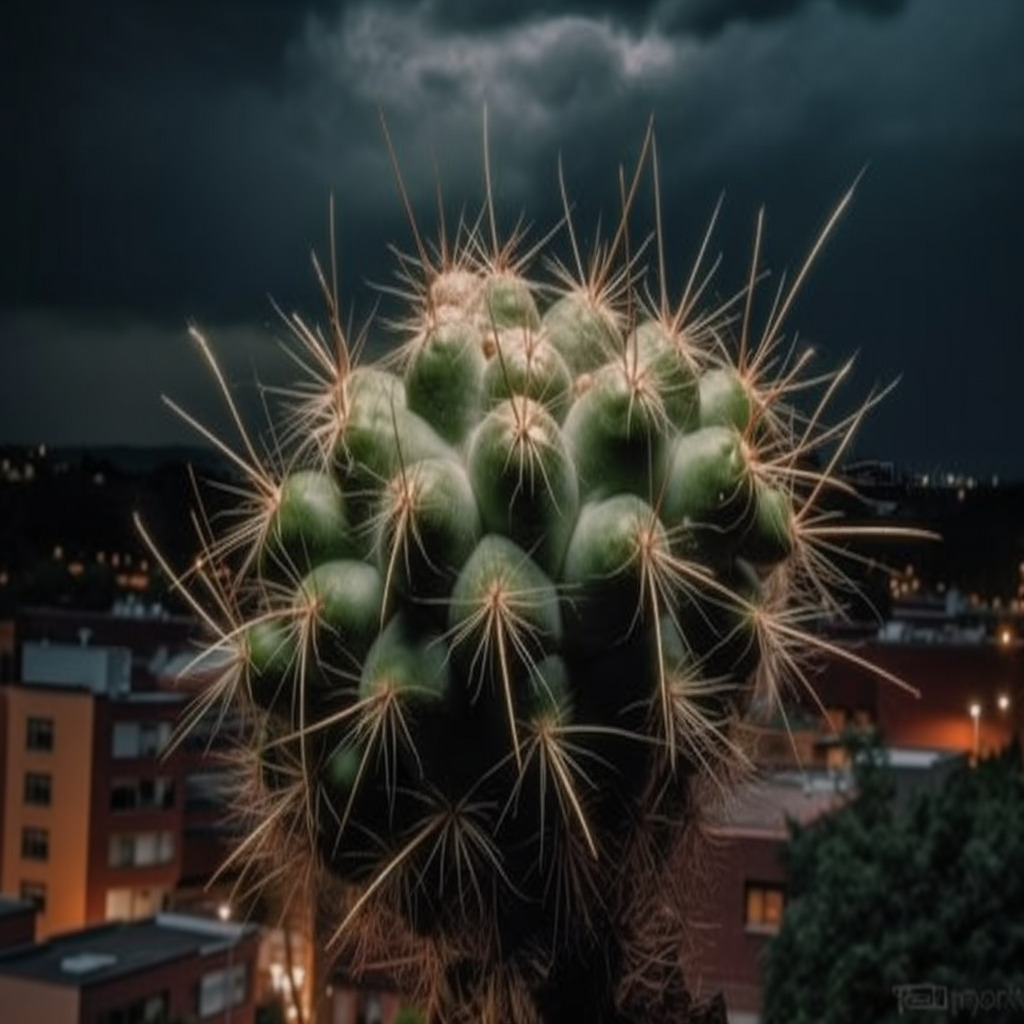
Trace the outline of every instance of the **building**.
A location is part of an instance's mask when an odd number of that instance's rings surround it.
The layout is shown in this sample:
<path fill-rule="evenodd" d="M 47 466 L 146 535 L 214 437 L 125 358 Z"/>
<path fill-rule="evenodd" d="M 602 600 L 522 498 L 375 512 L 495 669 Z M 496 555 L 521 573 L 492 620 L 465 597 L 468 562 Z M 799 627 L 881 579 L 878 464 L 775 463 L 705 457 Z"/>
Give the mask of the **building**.
<path fill-rule="evenodd" d="M 755 1024 L 761 1008 L 761 956 L 768 941 L 779 929 L 786 904 L 786 876 L 781 854 L 789 838 L 788 820 L 806 824 L 842 805 L 848 797 L 847 788 L 828 775 L 818 778 L 818 785 L 807 785 L 796 775 L 778 775 L 762 778 L 742 788 L 729 802 L 709 831 L 712 850 L 707 885 L 694 909 L 687 979 L 693 993 L 700 998 L 720 992 L 724 995 L 731 1024 Z"/>
<path fill-rule="evenodd" d="M 0 895 L 0 951 L 33 944 L 35 940 L 35 930 L 37 911 L 34 901 L 10 898 Z"/>
<path fill-rule="evenodd" d="M 782 771 L 766 774 L 743 787 L 729 800 L 709 829 L 711 858 L 706 875 L 709 882 L 698 898 L 691 914 L 694 924 L 687 963 L 687 979 L 695 995 L 702 997 L 723 992 L 731 1024 L 757 1024 L 762 1006 L 762 955 L 772 936 L 779 930 L 786 907 L 787 884 L 783 853 L 790 836 L 790 821 L 805 826 L 841 808 L 853 795 L 851 774 L 845 770 Z M 946 751 L 892 747 L 885 751 L 898 800 L 906 799 L 923 787 L 939 785 L 964 759 L 964 755 Z"/>
<path fill-rule="evenodd" d="M 35 901 L 39 909 L 38 929 L 41 937 L 99 921 L 147 916 L 166 907 L 180 873 L 183 822 L 180 755 L 164 757 L 183 699 L 173 694 L 131 692 L 121 687 L 119 668 L 124 666 L 124 650 L 93 648 L 53 648 L 37 663 L 26 646 L 27 680 L 2 688 L 3 815 L 0 842 L 0 890 Z M 64 673 L 78 664 L 85 682 L 72 683 Z M 35 676 L 39 668 L 49 681 Z"/>
<path fill-rule="evenodd" d="M 838 657 L 829 658 L 811 684 L 829 718 L 825 731 L 836 735 L 849 725 L 874 726 L 890 745 L 962 751 L 975 757 L 997 751 L 1022 734 L 1024 703 L 1024 650 L 1019 642 L 943 640 L 938 632 L 933 640 L 905 642 L 887 632 L 880 637 L 851 647 L 852 653 L 920 691 L 918 697 L 885 678 Z M 808 693 L 795 693 L 807 712 L 819 710 Z"/>
<path fill-rule="evenodd" d="M 0 1006 L 17 1007 L 18 1021 L 54 1024 L 120 1024 L 164 1020 L 228 1020 L 235 1024 L 254 1024 L 256 994 L 255 971 L 259 931 L 253 924 L 236 924 L 178 914 L 160 914 L 143 921 L 114 923 L 63 934 L 36 945 L 0 953 Z"/>

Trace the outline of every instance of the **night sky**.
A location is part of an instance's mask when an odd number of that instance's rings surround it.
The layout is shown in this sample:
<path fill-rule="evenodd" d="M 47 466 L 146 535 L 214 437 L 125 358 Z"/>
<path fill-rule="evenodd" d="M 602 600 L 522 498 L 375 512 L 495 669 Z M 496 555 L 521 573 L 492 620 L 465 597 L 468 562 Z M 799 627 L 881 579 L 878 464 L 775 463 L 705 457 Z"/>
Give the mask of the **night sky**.
<path fill-rule="evenodd" d="M 358 324 L 377 301 L 372 283 L 393 280 L 388 244 L 412 249 L 377 115 L 383 109 L 423 228 L 433 235 L 435 161 L 451 219 L 476 213 L 482 197 L 482 109 L 487 104 L 499 221 L 507 231 L 524 212 L 536 239 L 558 220 L 557 163 L 560 154 L 582 233 L 615 219 L 618 166 L 635 161 L 650 116 L 656 129 L 673 295 L 678 296 L 714 203 L 724 191 L 723 214 L 711 248 L 723 260 L 710 301 L 732 294 L 745 281 L 756 209 L 767 207 L 766 261 L 775 274 L 796 268 L 831 209 L 864 168 L 857 193 L 793 313 L 789 326 L 817 348 L 823 370 L 858 354 L 845 402 L 898 378 L 898 390 L 871 416 L 851 454 L 894 460 L 903 468 L 1024 476 L 1024 2 L 1013 0 L 669 0 L 657 3 L 430 0 L 361 3 L 315 0 L 97 0 L 5 5 L 0 20 L 0 222 L 5 254 L 0 282 L 0 442 L 71 444 L 178 442 L 196 439 L 159 400 L 165 392 L 219 428 L 225 422 L 211 382 L 185 332 L 193 320 L 209 334 L 257 420 L 254 380 L 282 384 L 288 368 L 270 299 L 320 319 L 308 251 L 326 248 L 327 198 L 335 191 L 344 306 Z M 644 188 L 637 224 L 651 223 L 650 188 Z M 388 343 L 385 329 L 374 327 L 374 350 Z"/>

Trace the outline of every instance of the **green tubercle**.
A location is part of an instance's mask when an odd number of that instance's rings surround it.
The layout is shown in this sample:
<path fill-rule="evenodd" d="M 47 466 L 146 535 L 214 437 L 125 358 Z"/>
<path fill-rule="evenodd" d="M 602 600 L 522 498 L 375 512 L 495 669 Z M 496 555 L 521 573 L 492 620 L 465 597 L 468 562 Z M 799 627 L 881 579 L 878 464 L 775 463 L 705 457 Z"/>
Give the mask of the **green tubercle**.
<path fill-rule="evenodd" d="M 700 425 L 704 427 L 712 426 L 731 427 L 742 433 L 749 428 L 754 410 L 747 385 L 734 367 L 716 367 L 706 371 L 700 378 Z"/>
<path fill-rule="evenodd" d="M 500 404 L 485 417 L 472 439 L 467 460 L 469 476 L 479 505 L 485 529 L 496 534 L 504 534 L 527 551 L 547 573 L 557 574 L 576 515 L 579 499 L 576 471 L 556 422 L 541 404 L 524 397 L 516 397 Z"/>
<path fill-rule="evenodd" d="M 320 562 L 354 555 L 349 522 L 341 489 L 332 474 L 314 470 L 295 471 L 285 477 L 280 486 L 278 498 L 269 522 L 261 554 L 261 564 L 292 575 L 301 575 Z"/>
<path fill-rule="evenodd" d="M 601 368 L 593 377 L 591 385 L 574 403 L 562 428 L 567 445 L 579 473 L 581 494 L 592 499 L 628 492 L 650 500 L 655 500 L 660 489 L 664 465 L 665 446 L 671 427 L 659 397 L 643 374 L 620 359 Z"/>
<path fill-rule="evenodd" d="M 302 580 L 297 599 L 299 612 L 309 607 L 315 614 L 317 627 L 314 637 L 315 657 L 321 660 L 341 660 L 340 667 L 350 671 L 360 665 L 376 636 L 385 617 L 383 579 L 376 568 L 361 561 L 349 560 L 336 560 L 319 565 Z"/>
<path fill-rule="evenodd" d="M 557 422 L 562 423 L 572 399 L 573 383 L 569 370 L 559 352 L 546 341 L 544 335 L 518 329 L 501 331 L 494 341 L 494 350 L 485 370 L 483 388 L 488 406 L 493 406 L 515 395 L 525 396 L 543 405 Z"/>
<path fill-rule="evenodd" d="M 697 429 L 701 420 L 701 391 L 698 377 L 693 366 L 681 353 L 671 333 L 659 321 L 647 320 L 640 324 L 630 339 L 630 348 L 635 347 L 635 355 L 641 368 L 650 376 L 653 389 L 660 398 L 665 415 L 676 429 L 685 432 Z M 634 355 L 627 349 L 627 360 Z"/>
<path fill-rule="evenodd" d="M 517 328 L 539 329 L 541 322 L 539 312 L 528 282 L 518 275 L 506 272 L 498 272 L 488 276 L 484 281 L 479 318 L 480 328 L 485 331 L 496 329 Z"/>
<path fill-rule="evenodd" d="M 672 528 L 681 527 L 711 553 L 734 549 L 748 528 L 755 512 L 754 487 L 742 440 L 732 427 L 712 426 L 678 437 L 671 453 L 662 506 L 665 521 Z"/>
<path fill-rule="evenodd" d="M 622 354 L 622 338 L 613 315 L 582 292 L 571 292 L 557 300 L 545 313 L 543 323 L 546 336 L 550 343 L 562 356 L 573 375 L 592 372 Z"/>
<path fill-rule="evenodd" d="M 479 331 L 468 320 L 454 320 L 432 329 L 414 346 L 404 374 L 405 391 L 408 408 L 428 423 L 442 439 L 453 445 L 461 443 L 480 416 L 481 388 L 486 363 Z"/>
<path fill-rule="evenodd" d="M 475 547 L 482 533 L 480 514 L 470 481 L 462 464 L 451 459 L 427 459 L 420 461 L 395 475 L 382 496 L 376 542 L 378 566 L 389 587 L 413 602 L 436 602 L 449 594 L 458 573 Z"/>

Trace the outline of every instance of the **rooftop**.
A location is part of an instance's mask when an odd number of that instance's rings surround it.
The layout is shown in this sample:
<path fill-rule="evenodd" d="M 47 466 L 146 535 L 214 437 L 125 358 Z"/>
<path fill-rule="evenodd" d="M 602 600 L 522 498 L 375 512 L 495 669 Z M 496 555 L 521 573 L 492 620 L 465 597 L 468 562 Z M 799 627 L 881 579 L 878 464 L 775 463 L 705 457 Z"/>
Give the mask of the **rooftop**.
<path fill-rule="evenodd" d="M 23 900 L 0 894 L 0 917 L 18 914 L 23 914 L 28 912 L 35 913 L 36 909 L 35 903 L 29 900 Z"/>
<path fill-rule="evenodd" d="M 741 787 L 724 803 L 712 825 L 716 831 L 731 833 L 747 833 L 775 837 L 788 835 L 788 821 L 792 819 L 804 825 L 840 807 L 849 797 L 845 775 L 809 772 L 781 774 L 763 777 Z"/>
<path fill-rule="evenodd" d="M 256 924 L 238 924 L 179 914 L 160 914 L 153 918 L 134 922 L 117 922 L 53 937 L 49 941 L 0 955 L 0 975 L 13 976 L 73 987 L 86 987 L 127 975 L 152 969 L 187 956 L 215 954 L 256 933 Z"/>

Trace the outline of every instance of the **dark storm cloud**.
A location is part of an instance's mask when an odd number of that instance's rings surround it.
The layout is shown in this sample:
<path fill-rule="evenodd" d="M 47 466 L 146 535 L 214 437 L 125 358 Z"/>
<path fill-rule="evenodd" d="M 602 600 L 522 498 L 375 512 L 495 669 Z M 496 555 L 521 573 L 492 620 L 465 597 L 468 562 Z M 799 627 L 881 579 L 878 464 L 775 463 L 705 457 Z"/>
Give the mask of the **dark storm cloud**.
<path fill-rule="evenodd" d="M 435 157 L 451 217 L 475 214 L 481 200 L 481 109 L 487 103 L 499 220 L 508 229 L 522 210 L 541 234 L 560 216 L 555 171 L 561 153 L 581 232 L 616 215 L 618 164 L 634 161 L 649 116 L 655 115 L 673 286 L 681 284 L 707 214 L 723 187 L 728 196 L 713 249 L 726 255 L 715 295 L 727 296 L 744 280 L 753 213 L 762 201 L 770 207 L 766 258 L 773 268 L 796 263 L 839 194 L 870 163 L 856 200 L 798 303 L 793 326 L 822 347 L 829 365 L 861 350 L 859 390 L 901 376 L 905 382 L 864 434 L 868 453 L 970 464 L 973 458 L 1019 465 L 1000 423 L 1024 370 L 1016 289 L 1024 224 L 1016 183 L 1024 178 L 1024 66 L 1017 58 L 1024 8 L 1017 0 L 991 0 L 965 17 L 960 0 L 773 0 L 480 4 L 462 0 L 393 0 L 389 3 L 98 0 L 96 4 L 35 5 L 16 27 L 8 4 L 0 18 L 0 76 L 5 144 L 0 153 L 0 214 L 8 260 L 0 281 L 0 437 L 43 438 L 46 421 L 85 440 L 118 427 L 111 400 L 68 400 L 73 381 L 99 396 L 113 372 L 120 394 L 182 393 L 177 383 L 202 379 L 181 327 L 192 316 L 223 338 L 239 378 L 269 375 L 278 364 L 247 325 L 268 313 L 267 292 L 314 315 L 319 306 L 309 271 L 309 246 L 323 248 L 327 194 L 336 193 L 343 290 L 358 320 L 375 302 L 364 281 L 389 279 L 388 243 L 411 246 L 376 117 L 383 107 L 424 232 L 432 234 Z M 131 399 L 137 440 L 158 440 L 172 419 Z"/>
<path fill-rule="evenodd" d="M 663 28 L 669 31 L 693 33 L 703 37 L 715 35 L 731 24 L 738 22 L 765 23 L 779 21 L 798 14 L 814 0 L 665 0 L 658 8 L 658 21 Z M 831 0 L 841 9 L 875 17 L 887 17 L 899 13 L 910 0 Z"/>

